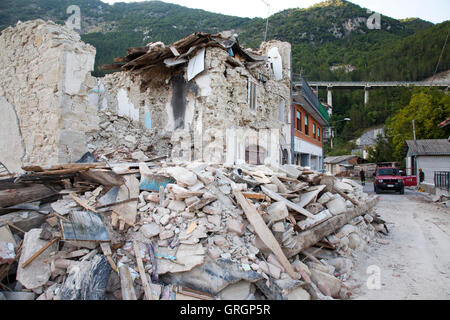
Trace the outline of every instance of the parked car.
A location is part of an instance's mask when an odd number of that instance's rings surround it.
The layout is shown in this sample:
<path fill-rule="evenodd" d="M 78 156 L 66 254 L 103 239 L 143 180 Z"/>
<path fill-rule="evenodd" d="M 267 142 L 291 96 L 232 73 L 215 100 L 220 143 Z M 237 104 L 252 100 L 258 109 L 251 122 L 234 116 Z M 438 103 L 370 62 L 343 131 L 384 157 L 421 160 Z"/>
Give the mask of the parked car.
<path fill-rule="evenodd" d="M 403 176 L 401 171 L 397 168 L 391 167 L 378 167 L 375 174 L 374 185 L 374 191 L 378 194 L 384 191 L 393 190 L 398 192 L 403 195 L 405 191 L 405 186 L 413 186 L 417 185 L 417 176 Z"/>

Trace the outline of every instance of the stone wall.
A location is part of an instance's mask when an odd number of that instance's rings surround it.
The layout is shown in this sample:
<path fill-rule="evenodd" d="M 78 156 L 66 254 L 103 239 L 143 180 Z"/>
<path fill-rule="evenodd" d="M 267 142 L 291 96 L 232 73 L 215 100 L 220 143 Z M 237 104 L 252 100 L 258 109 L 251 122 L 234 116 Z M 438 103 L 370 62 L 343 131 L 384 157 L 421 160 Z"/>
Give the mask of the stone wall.
<path fill-rule="evenodd" d="M 114 159 L 138 151 L 143 151 L 147 156 L 168 155 L 185 160 L 201 160 L 215 162 L 236 162 L 240 159 L 245 161 L 245 133 L 252 130 L 258 137 L 263 131 L 268 138 L 260 137 L 268 143 L 271 138 L 277 142 L 272 148 L 268 145 L 264 148 L 271 151 L 275 162 L 279 162 L 281 147 L 290 152 L 290 76 L 291 72 L 290 59 L 290 44 L 277 41 L 264 43 L 261 49 L 263 55 L 276 48 L 282 63 L 280 78 L 275 81 L 275 74 L 271 66 L 264 63 L 252 69 L 247 68 L 238 59 L 230 57 L 227 52 L 219 48 L 207 48 L 205 56 L 205 70 L 190 81 L 186 81 L 186 66 L 169 69 L 162 67 L 139 73 L 125 72 L 118 72 L 100 79 L 98 84 L 90 93 L 90 101 L 98 107 L 100 118 L 100 132 L 89 138 L 89 148 Z M 254 111 L 249 108 L 249 80 L 256 84 L 257 106 Z M 235 128 L 241 130 L 235 139 L 227 139 L 227 129 Z M 243 149 L 233 153 L 224 146 L 231 141 L 234 149 Z M 284 109 L 282 113 L 283 122 L 279 121 L 281 105 Z M 270 129 L 278 130 L 278 135 L 273 136 Z"/>
<path fill-rule="evenodd" d="M 53 164 L 77 161 L 87 150 L 86 133 L 98 131 L 97 109 L 89 103 L 87 94 L 91 86 L 95 86 L 95 79 L 89 76 L 94 67 L 95 48 L 80 41 L 80 36 L 66 27 L 41 20 L 23 22 L 3 30 L 0 37 L 0 112 L 7 115 L 8 123 L 3 123 L 0 127 L 0 151 L 9 150 L 0 154 L 0 161 L 6 164 L 10 171 L 19 172 L 22 165 L 33 164 Z"/>

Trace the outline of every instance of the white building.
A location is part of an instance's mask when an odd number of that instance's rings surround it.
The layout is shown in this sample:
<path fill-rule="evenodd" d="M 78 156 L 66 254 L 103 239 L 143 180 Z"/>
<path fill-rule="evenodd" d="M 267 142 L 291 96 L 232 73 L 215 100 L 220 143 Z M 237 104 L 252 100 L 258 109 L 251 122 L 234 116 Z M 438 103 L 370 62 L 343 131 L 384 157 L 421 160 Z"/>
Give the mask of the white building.
<path fill-rule="evenodd" d="M 415 175 L 419 178 L 419 169 L 422 169 L 425 175 L 425 183 L 435 186 L 435 173 L 442 172 L 450 172 L 450 142 L 445 139 L 437 139 L 433 140 L 418 140 L 414 141 L 412 140 L 406 141 L 409 148 L 406 160 L 407 175 Z"/>

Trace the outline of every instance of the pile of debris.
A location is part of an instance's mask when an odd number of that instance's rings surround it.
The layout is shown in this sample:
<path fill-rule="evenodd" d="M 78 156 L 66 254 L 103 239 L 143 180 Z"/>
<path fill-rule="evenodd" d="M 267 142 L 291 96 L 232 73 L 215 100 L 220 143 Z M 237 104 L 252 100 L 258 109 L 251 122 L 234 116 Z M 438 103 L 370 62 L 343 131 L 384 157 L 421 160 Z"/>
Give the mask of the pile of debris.
<path fill-rule="evenodd" d="M 232 166 L 192 162 L 168 162 L 158 159 L 143 163 L 84 163 L 45 167 L 36 166 L 24 168 L 27 173 L 19 176 L 10 176 L 0 180 L 0 288 L 7 299 L 71 300 L 75 299 L 96 300 L 113 299 L 133 300 L 214 299 L 251 300 L 348 299 L 352 289 L 346 284 L 352 267 L 350 256 L 354 250 L 360 250 L 379 232 L 387 232 L 386 227 L 373 210 L 377 198 L 368 196 L 357 182 L 345 179 L 341 181 L 331 176 L 300 167 L 287 165 L 280 167 L 242 165 Z"/>

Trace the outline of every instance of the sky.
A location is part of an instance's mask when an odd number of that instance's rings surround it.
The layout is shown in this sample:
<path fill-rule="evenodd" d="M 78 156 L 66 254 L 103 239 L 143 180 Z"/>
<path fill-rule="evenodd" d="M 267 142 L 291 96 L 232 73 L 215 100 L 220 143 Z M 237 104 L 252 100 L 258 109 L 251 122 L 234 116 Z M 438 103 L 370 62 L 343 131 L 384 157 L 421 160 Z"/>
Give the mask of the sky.
<path fill-rule="evenodd" d="M 162 0 L 165 2 L 177 4 L 191 8 L 202 9 L 213 12 L 242 17 L 261 17 L 266 18 L 268 14 L 268 7 L 265 3 L 270 4 L 270 15 L 288 8 L 305 8 L 317 3 L 324 1 L 322 0 Z M 450 0 L 350 0 L 354 3 L 371 10 L 393 18 L 400 19 L 412 17 L 417 17 L 435 23 L 439 23 L 450 19 Z M 111 4 L 118 2 L 140 2 L 143 0 L 101 0 L 104 2 Z"/>

